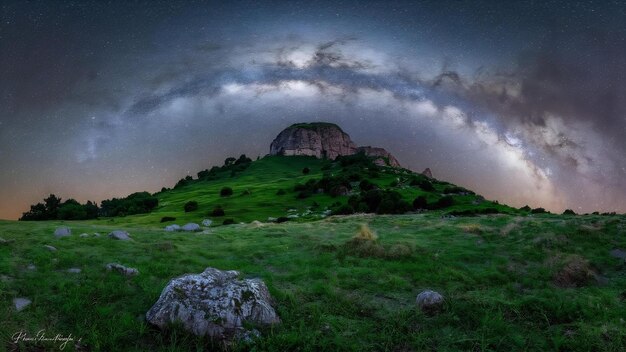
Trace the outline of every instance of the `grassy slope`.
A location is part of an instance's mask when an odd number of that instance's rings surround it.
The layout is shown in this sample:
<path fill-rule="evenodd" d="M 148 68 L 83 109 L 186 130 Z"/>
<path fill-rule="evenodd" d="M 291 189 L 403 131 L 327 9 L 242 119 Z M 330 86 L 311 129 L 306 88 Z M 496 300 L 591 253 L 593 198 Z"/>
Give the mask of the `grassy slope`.
<path fill-rule="evenodd" d="M 625 217 L 586 217 L 546 216 L 517 218 L 504 215 L 469 218 L 445 219 L 430 215 L 332 217 L 315 223 L 269 224 L 260 228 L 243 225 L 217 227 L 209 234 L 168 233 L 127 225 L 134 242 L 113 241 L 107 238 L 78 238 L 78 232 L 108 232 L 116 227 L 71 222 L 74 234 L 71 238 L 53 239 L 56 222 L 28 223 L 0 222 L 0 235 L 15 242 L 0 246 L 0 273 L 15 278 L 11 282 L 0 282 L 0 338 L 4 343 L 15 330 L 46 331 L 82 336 L 86 344 L 95 350 L 185 350 L 208 344 L 180 332 L 162 334 L 141 320 L 170 278 L 189 272 L 201 272 L 206 266 L 239 270 L 247 276 L 261 277 L 268 283 L 283 323 L 272 331 L 264 331 L 265 338 L 258 343 L 261 350 L 465 350 L 597 350 L 618 351 L 626 349 L 624 292 L 626 279 L 624 263 L 608 255 L 613 247 L 626 247 L 624 232 Z M 608 284 L 571 289 L 555 288 L 550 279 L 572 253 L 584 256 L 608 279 Z M 378 234 L 388 256 L 362 256 L 343 245 L 352 237 L 360 223 L 368 223 Z M 436 289 L 448 298 L 444 314 L 429 318 L 414 309 L 415 294 L 426 288 Z M 140 276 L 128 280 L 103 268 L 107 262 L 117 262 L 140 269 Z M 13 297 L 30 297 L 34 304 L 18 314 L 10 308 Z M 81 267 L 81 274 L 64 273 L 65 268 Z M 48 252 L 42 245 L 53 244 L 59 252 Z M 411 249 L 407 252 L 394 252 L 393 245 Z M 35 272 L 24 269 L 32 263 L 38 268 Z"/>
<path fill-rule="evenodd" d="M 439 350 L 593 350 L 620 351 L 626 349 L 625 301 L 626 278 L 624 262 L 608 255 L 612 248 L 626 248 L 625 216 L 498 215 L 469 218 L 442 219 L 439 212 L 409 215 L 332 217 L 313 222 L 267 224 L 258 228 L 248 225 L 218 226 L 205 233 L 165 233 L 159 221 L 164 214 L 178 217 L 177 223 L 200 221 L 215 204 L 224 205 L 228 216 L 242 222 L 289 214 L 286 209 L 295 208 L 302 213 L 314 200 L 321 204 L 320 210 L 339 199 L 321 195 L 299 201 L 287 186 L 321 176 L 322 161 L 308 158 L 265 158 L 237 176 L 189 186 L 160 194 L 160 207 L 153 214 L 80 222 L 64 222 L 73 228 L 73 237 L 57 239 L 51 234 L 62 222 L 20 222 L 0 221 L 0 237 L 13 242 L 0 245 L 0 274 L 14 279 L 0 282 L 0 348 L 14 348 L 6 343 L 14 332 L 22 329 L 34 334 L 42 328 L 50 334 L 74 334 L 93 350 L 192 350 L 212 347 L 209 342 L 176 329 L 164 334 L 141 320 L 171 277 L 202 271 L 205 267 L 240 270 L 245 276 L 264 278 L 270 289 L 284 324 L 263 333 L 264 338 L 257 342 L 257 350 Z M 551 282 L 554 275 L 573 254 L 584 256 L 608 282 L 575 289 L 558 288 Z M 418 292 L 429 287 L 443 293 L 447 299 L 444 314 L 429 318 L 415 309 L 414 300 Z M 380 235 L 374 251 L 358 250 L 346 244 L 364 222 Z M 81 232 L 105 234 L 119 228 L 129 230 L 134 242 L 119 242 L 103 237 L 78 238 Z M 103 266 L 111 261 L 139 269 L 140 275 L 130 279 L 106 271 Z M 11 308 L 14 297 L 29 297 L 34 303 L 18 314 Z M 185 215 L 181 208 L 187 200 L 198 200 L 201 209 Z M 219 198 L 219 189 L 227 184 L 235 189 L 234 197 Z M 402 175 L 386 174 L 373 181 L 384 186 Z M 474 196 L 461 196 L 457 210 L 471 207 Z M 407 201 L 422 193 L 414 188 L 402 189 Z M 73 266 L 83 269 L 78 275 L 64 272 Z M 284 196 L 274 196 L 278 187 L 290 191 Z M 55 253 L 44 249 L 45 243 L 59 248 Z M 301 175 L 303 166 L 313 169 L 310 175 Z M 249 196 L 241 196 L 244 187 L 252 190 Z M 36 272 L 25 269 L 31 263 L 37 266 Z"/>

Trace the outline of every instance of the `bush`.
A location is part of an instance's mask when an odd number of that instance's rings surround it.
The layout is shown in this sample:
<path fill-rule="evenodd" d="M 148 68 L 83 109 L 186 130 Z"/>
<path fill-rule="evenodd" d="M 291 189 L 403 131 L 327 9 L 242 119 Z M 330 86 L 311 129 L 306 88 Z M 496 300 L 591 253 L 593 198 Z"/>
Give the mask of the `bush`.
<path fill-rule="evenodd" d="M 413 209 L 427 209 L 428 205 L 427 199 L 423 196 L 418 196 L 413 202 Z"/>
<path fill-rule="evenodd" d="M 299 194 L 297 195 L 297 199 L 303 199 L 308 198 L 312 196 L 312 192 L 308 190 L 306 190 L 299 192 Z"/>
<path fill-rule="evenodd" d="M 161 223 L 175 221 L 176 219 L 175 217 L 165 216 L 166 217 L 162 217 L 160 221 Z"/>
<path fill-rule="evenodd" d="M 433 209 L 433 210 L 445 208 L 452 206 L 455 202 L 452 196 L 444 196 L 436 201 L 435 203 L 430 205 L 428 209 Z"/>
<path fill-rule="evenodd" d="M 286 222 L 290 220 L 288 217 L 282 216 L 280 217 L 279 217 L 274 221 L 277 223 L 282 223 Z"/>
<path fill-rule="evenodd" d="M 276 194 L 277 195 L 284 195 L 286 194 L 285 190 L 281 189 L 279 189 Z"/>
<path fill-rule="evenodd" d="M 570 209 L 566 209 L 563 213 L 563 215 L 577 215 L 574 211 Z"/>
<path fill-rule="evenodd" d="M 532 209 L 527 205 L 523 206 L 525 207 L 520 208 L 521 211 L 530 212 Z"/>
<path fill-rule="evenodd" d="M 543 208 L 534 208 L 536 209 L 532 209 L 531 212 L 533 214 L 540 214 L 547 213 L 547 211 Z"/>
<path fill-rule="evenodd" d="M 223 197 L 231 196 L 233 193 L 233 189 L 229 187 L 223 187 L 220 191 L 220 196 Z"/>
<path fill-rule="evenodd" d="M 335 215 L 349 215 L 354 213 L 354 209 L 351 205 L 347 204 L 344 204 L 332 211 L 332 214 Z"/>
<path fill-rule="evenodd" d="M 225 212 L 223 208 L 219 206 L 217 207 L 216 207 L 212 210 L 211 215 L 214 217 L 218 217 L 225 216 Z"/>
<path fill-rule="evenodd" d="M 474 194 L 474 192 L 468 190 L 462 187 L 456 186 L 450 186 L 445 188 L 444 187 L 443 193 L 446 194 Z"/>
<path fill-rule="evenodd" d="M 417 186 L 422 190 L 427 192 L 431 192 L 435 191 L 435 189 L 432 183 L 428 180 L 424 178 L 420 178 L 416 177 L 416 178 L 411 179 L 410 186 Z"/>
<path fill-rule="evenodd" d="M 197 201 L 188 201 L 184 206 L 184 211 L 186 212 L 190 212 L 195 211 L 198 209 L 198 205 Z"/>
<path fill-rule="evenodd" d="M 222 224 L 224 225 L 228 225 L 235 224 L 235 223 L 234 219 L 230 218 L 226 219 L 225 219 Z"/>
<path fill-rule="evenodd" d="M 377 188 L 376 185 L 365 179 L 360 182 L 359 187 L 362 192 L 365 191 L 369 191 L 374 189 Z"/>
<path fill-rule="evenodd" d="M 305 174 L 305 175 L 310 173 L 310 169 L 308 167 L 304 167 L 302 170 L 302 173 Z"/>

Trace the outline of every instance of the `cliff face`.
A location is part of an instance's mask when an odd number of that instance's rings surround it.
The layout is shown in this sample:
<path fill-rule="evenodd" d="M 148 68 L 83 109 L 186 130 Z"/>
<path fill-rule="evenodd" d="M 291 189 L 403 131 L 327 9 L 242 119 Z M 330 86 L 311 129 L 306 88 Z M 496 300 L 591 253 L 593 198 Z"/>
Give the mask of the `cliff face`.
<path fill-rule="evenodd" d="M 386 165 L 395 167 L 399 167 L 400 165 L 396 158 L 383 148 L 369 147 L 357 147 L 351 140 L 349 135 L 342 131 L 340 127 L 334 124 L 328 123 L 302 123 L 293 125 L 280 132 L 279 134 L 270 145 L 270 155 L 283 155 L 288 156 L 299 155 L 314 156 L 318 158 L 327 158 L 332 160 L 341 155 L 351 155 L 361 151 L 367 155 L 375 158 L 375 162 L 380 165 Z"/>

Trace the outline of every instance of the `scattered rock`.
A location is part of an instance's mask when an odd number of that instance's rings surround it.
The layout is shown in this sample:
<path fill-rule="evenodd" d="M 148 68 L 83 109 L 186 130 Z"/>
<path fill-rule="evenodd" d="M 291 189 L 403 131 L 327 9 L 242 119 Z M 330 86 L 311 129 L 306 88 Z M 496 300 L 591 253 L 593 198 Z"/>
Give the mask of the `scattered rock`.
<path fill-rule="evenodd" d="M 85 233 L 83 233 L 79 235 L 80 238 L 84 238 L 89 237 L 89 234 Z"/>
<path fill-rule="evenodd" d="M 0 276 L 0 281 L 5 282 L 9 282 L 13 280 L 13 278 L 9 276 L 3 274 L 1 275 Z"/>
<path fill-rule="evenodd" d="M 139 273 L 138 269 L 126 267 L 120 264 L 114 263 L 108 263 L 110 264 L 106 264 L 106 267 L 107 271 L 112 271 L 114 270 L 126 276 L 135 276 L 139 274 Z"/>
<path fill-rule="evenodd" d="M 259 279 L 238 279 L 239 271 L 223 271 L 213 268 L 207 268 L 202 274 L 189 274 L 171 280 L 161 294 L 159 299 L 146 315 L 147 321 L 161 328 L 165 328 L 171 323 L 177 321 L 181 323 L 185 329 L 197 335 L 204 335 L 223 340 L 228 340 L 245 334 L 244 323 L 266 324 L 275 324 L 281 322 L 271 305 L 271 297 L 267 288 L 263 281 Z"/>
<path fill-rule="evenodd" d="M 36 271 L 37 269 L 37 267 L 33 264 L 29 264 L 26 268 L 27 270 L 32 271 Z"/>
<path fill-rule="evenodd" d="M 23 310 L 24 309 L 29 305 L 33 302 L 32 301 L 26 298 L 15 298 L 14 300 L 13 298 L 13 303 L 15 307 L 15 308 L 18 312 Z"/>
<path fill-rule="evenodd" d="M 94 233 L 94 237 L 101 237 L 101 234 L 99 233 Z"/>
<path fill-rule="evenodd" d="M 12 240 L 7 240 L 5 239 L 0 237 L 0 245 L 6 245 L 15 241 L 16 240 L 10 239 Z"/>
<path fill-rule="evenodd" d="M 265 226 L 264 225 L 263 223 L 257 220 L 255 220 L 250 223 L 251 226 L 256 228 L 261 227 Z"/>
<path fill-rule="evenodd" d="M 80 273 L 81 271 L 81 269 L 79 268 L 71 268 L 66 270 L 68 271 L 66 272 L 71 273 Z"/>
<path fill-rule="evenodd" d="M 277 219 L 278 218 L 272 217 L 268 217 L 267 221 L 270 222 L 275 222 Z"/>
<path fill-rule="evenodd" d="M 117 240 L 131 240 L 131 238 L 128 232 L 119 230 L 116 230 L 108 234 L 108 237 Z"/>
<path fill-rule="evenodd" d="M 433 178 L 432 172 L 430 168 L 426 168 L 422 173 L 422 175 L 423 175 L 429 178 Z"/>
<path fill-rule="evenodd" d="M 183 231 L 192 232 L 201 231 L 200 225 L 199 225 L 195 223 L 187 223 L 189 224 L 185 224 L 182 228 Z"/>
<path fill-rule="evenodd" d="M 437 292 L 430 290 L 425 290 L 418 294 L 416 298 L 416 303 L 423 312 L 427 314 L 437 314 L 443 309 L 444 297 Z"/>
<path fill-rule="evenodd" d="M 165 227 L 165 231 L 170 232 L 182 231 L 180 226 L 176 224 L 172 224 Z"/>
<path fill-rule="evenodd" d="M 71 229 L 68 227 L 67 227 L 63 226 L 65 227 L 60 227 L 55 230 L 54 234 L 56 238 L 66 237 L 71 235 Z"/>
<path fill-rule="evenodd" d="M 594 271 L 588 261 L 580 256 L 572 256 L 563 267 L 560 271 L 556 273 L 553 279 L 554 284 L 563 288 L 573 288 L 586 286 L 596 280 L 598 276 Z"/>
<path fill-rule="evenodd" d="M 205 227 L 210 227 L 212 224 L 212 220 L 208 219 L 204 219 L 202 222 L 202 225 Z"/>
<path fill-rule="evenodd" d="M 614 249 L 610 251 L 610 255 L 615 258 L 622 259 L 626 261 L 626 251 L 624 251 L 620 249 Z"/>
<path fill-rule="evenodd" d="M 54 247 L 49 245 L 44 245 L 44 247 L 50 251 L 54 252 L 58 250 Z"/>
<path fill-rule="evenodd" d="M 296 214 L 291 214 L 293 215 L 288 215 L 287 218 L 292 219 L 298 218 L 300 217 Z"/>

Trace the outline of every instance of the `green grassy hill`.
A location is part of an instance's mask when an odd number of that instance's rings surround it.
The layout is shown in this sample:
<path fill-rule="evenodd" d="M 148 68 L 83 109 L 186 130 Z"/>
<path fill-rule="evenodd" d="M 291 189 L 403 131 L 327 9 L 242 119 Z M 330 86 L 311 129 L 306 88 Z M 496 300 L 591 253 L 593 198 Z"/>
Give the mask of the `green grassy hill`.
<path fill-rule="evenodd" d="M 448 183 L 431 180 L 431 190 L 422 177 L 403 170 L 365 167 L 360 162 L 343 164 L 305 157 L 266 157 L 237 170 L 221 169 L 208 176 L 156 194 L 160 204 L 151 213 L 86 221 L 0 221 L 0 350 L 59 350 L 58 342 L 12 342 L 15 332 L 26 331 L 33 335 L 42 329 L 49 335 L 60 334 L 83 338 L 80 344 L 69 343 L 65 350 L 98 351 L 179 351 L 219 349 L 210 341 L 189 334 L 176 327 L 164 332 L 146 323 L 144 317 L 170 279 L 186 273 L 200 273 L 207 267 L 240 271 L 247 277 L 260 277 L 267 283 L 283 324 L 261 331 L 263 336 L 252 344 L 235 344 L 233 350 L 289 351 L 626 351 L 626 263 L 615 249 L 626 249 L 626 217 L 618 215 L 568 215 L 536 214 L 497 204 Z M 359 207 L 368 182 L 378 187 L 380 192 L 398 192 L 402 198 L 391 205 L 401 205 L 422 195 L 432 209 L 392 215 L 363 214 L 326 216 L 328 210 L 337 211 L 351 203 Z M 415 296 L 424 289 L 434 289 L 446 297 L 442 314 L 428 316 L 415 307 Z M 178 224 L 212 218 L 215 225 L 200 232 L 164 232 L 161 217 L 172 216 Z M 317 186 L 346 177 L 352 184 L 348 195 L 311 192 L 307 184 Z M 130 279 L 104 269 L 111 261 L 138 269 L 140 274 Z M 117 228 L 129 231 L 133 241 L 113 241 L 104 235 Z M 353 238 L 363 224 L 376 232 L 378 239 L 357 241 Z M 20 312 L 14 311 L 12 299 L 27 296 L 33 303 Z M 72 227 L 73 236 L 56 239 L 52 232 L 60 225 Z M 198 210 L 183 212 L 185 202 L 198 201 Z M 225 217 L 208 216 L 218 204 L 225 210 Z M 268 218 L 287 216 L 293 217 L 286 223 L 267 222 Z M 230 197 L 219 196 L 223 186 L 234 189 Z M 235 219 L 235 225 L 220 226 L 223 218 Z M 440 204 L 445 197 L 452 197 L 452 204 Z M 396 209 L 380 205 L 380 212 Z M 55 246 L 57 251 L 46 250 L 45 244 Z M 69 273 L 69 268 L 79 268 L 81 273 Z"/>
<path fill-rule="evenodd" d="M 352 181 L 353 188 L 351 193 L 356 194 L 360 192 L 358 185 L 364 178 L 381 189 L 397 191 L 406 202 L 412 203 L 416 197 L 423 196 L 432 203 L 443 197 L 444 190 L 455 186 L 448 183 L 434 180 L 433 185 L 434 191 L 425 191 L 414 185 L 410 185 L 411 178 L 426 179 L 405 169 L 381 168 L 374 176 L 362 165 L 343 167 L 340 163 L 303 156 L 282 157 L 278 156 L 268 156 L 251 163 L 249 167 L 233 175 L 230 170 L 219 172 L 210 180 L 195 179 L 184 186 L 157 193 L 159 205 L 152 213 L 129 216 L 111 220 L 126 223 L 159 226 L 161 218 L 167 216 L 177 218 L 173 223 L 200 222 L 204 219 L 212 219 L 215 225 L 221 224 L 224 219 L 232 219 L 237 223 L 247 223 L 255 220 L 265 222 L 270 218 L 293 215 L 291 220 L 302 221 L 318 220 L 339 204 L 347 204 L 349 195 L 341 195 L 333 197 L 327 193 L 314 193 L 304 199 L 297 198 L 300 192 L 293 189 L 297 184 L 304 185 L 311 180 L 319 180 L 326 176 L 359 176 Z M 483 201 L 480 196 L 472 194 L 454 195 L 455 205 L 446 208 L 446 212 L 471 210 L 496 209 L 500 212 L 515 213 L 516 209 L 488 201 Z M 187 201 L 198 201 L 198 210 L 186 213 L 183 209 Z M 218 206 L 224 208 L 225 216 L 215 217 L 211 215 L 212 210 Z M 233 196 L 220 197 L 220 190 L 225 187 L 233 188 Z M 310 169 L 306 175 L 301 171 L 305 168 Z M 279 190 L 283 190 L 285 194 L 277 195 Z"/>

